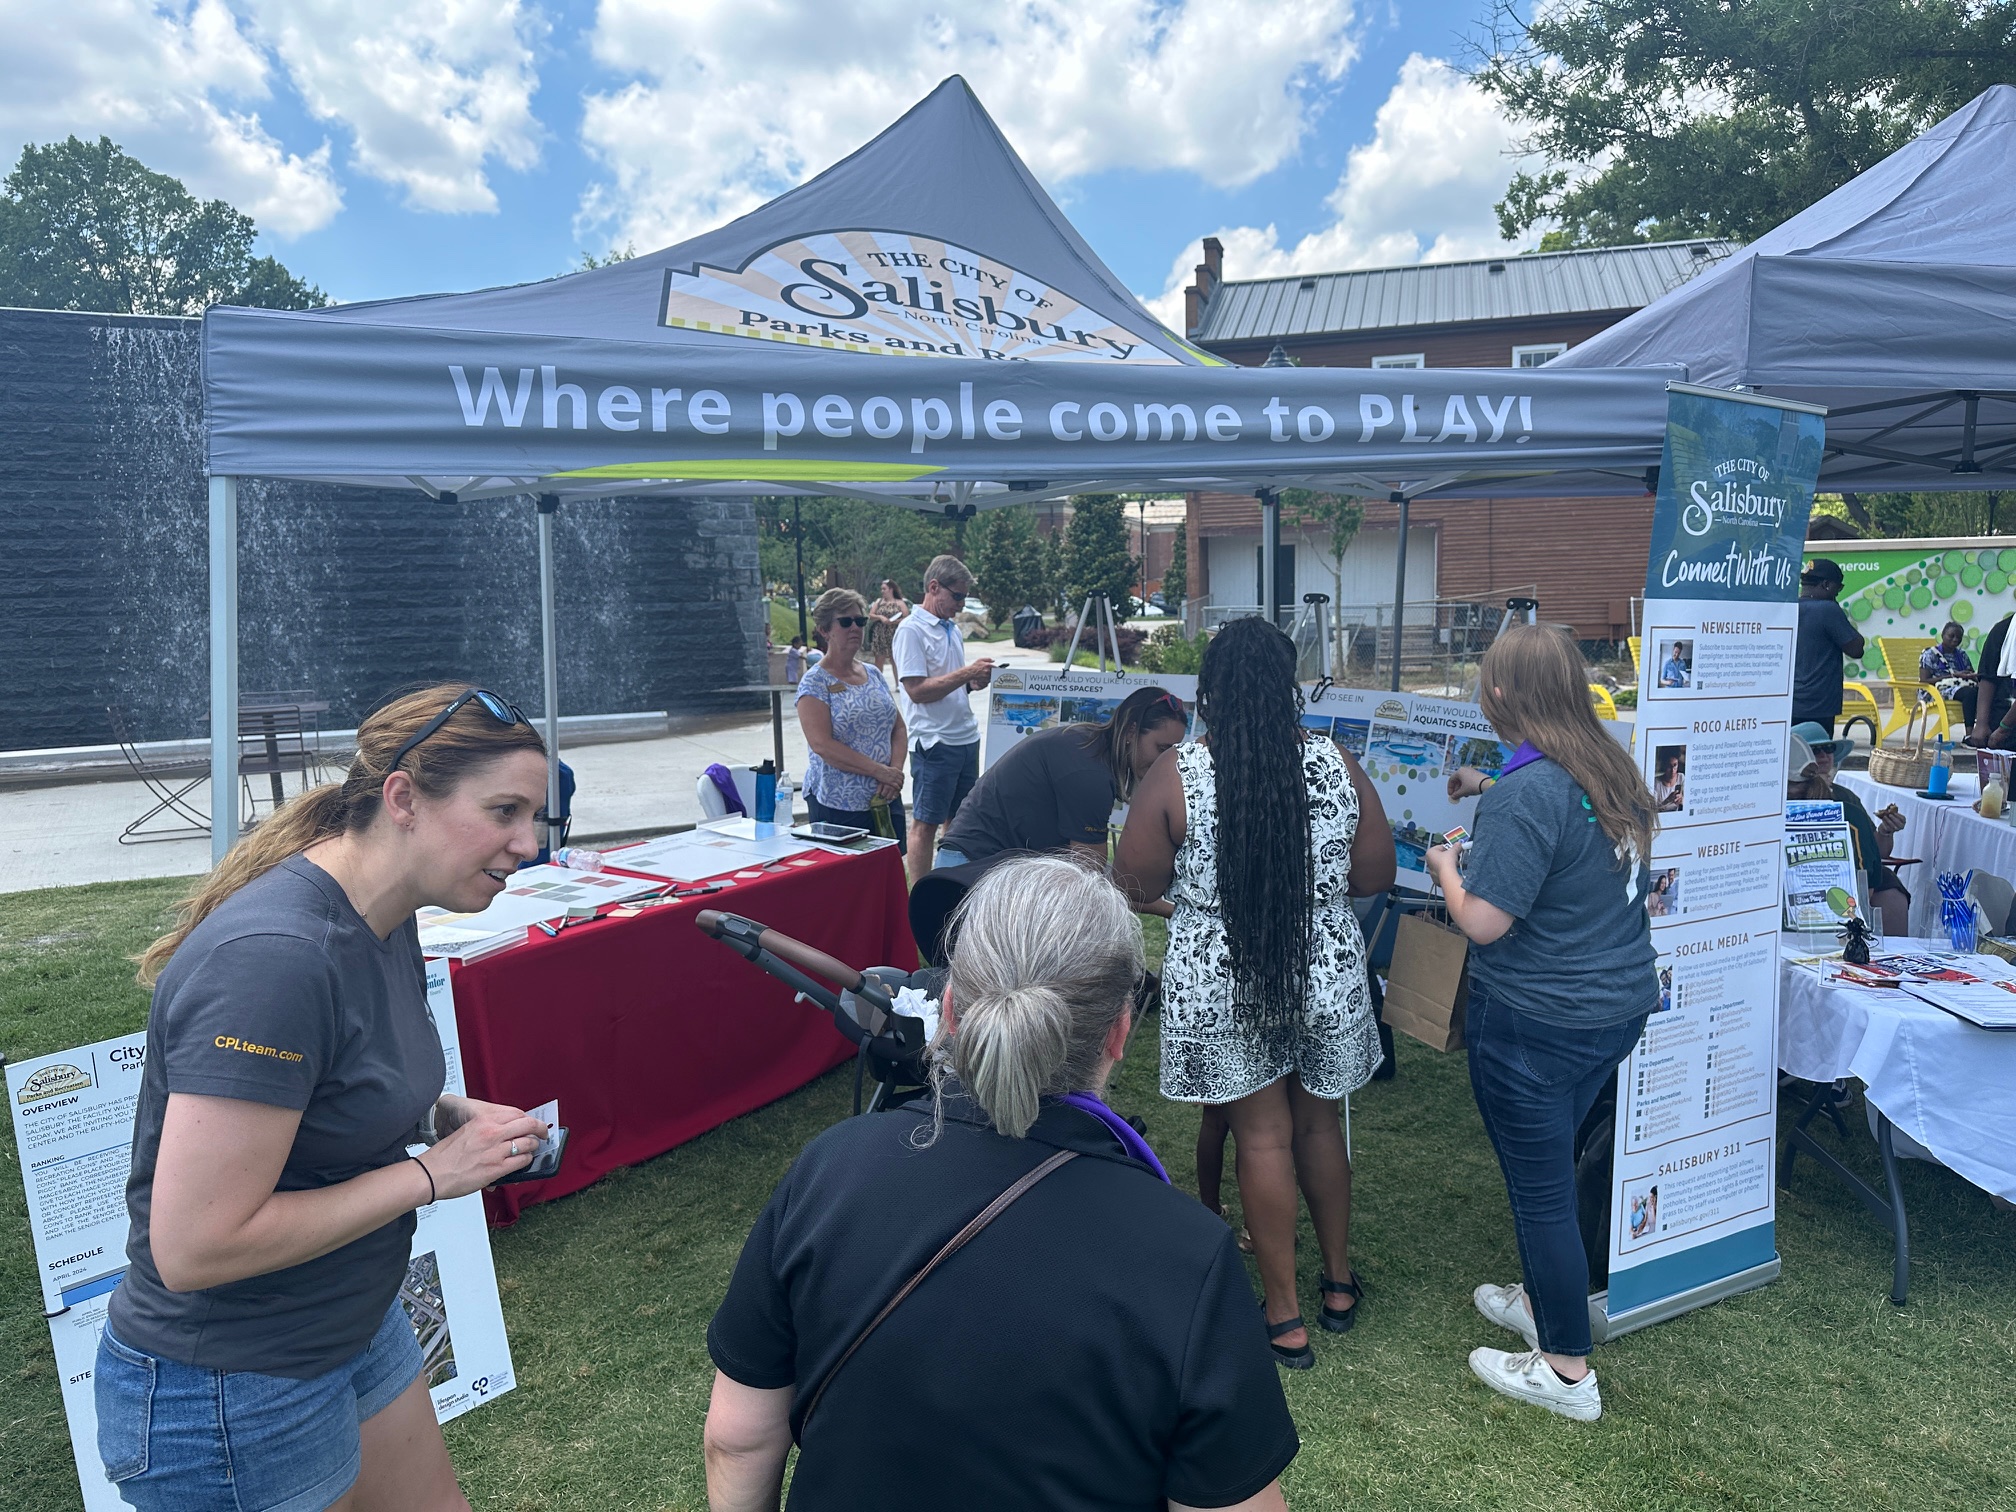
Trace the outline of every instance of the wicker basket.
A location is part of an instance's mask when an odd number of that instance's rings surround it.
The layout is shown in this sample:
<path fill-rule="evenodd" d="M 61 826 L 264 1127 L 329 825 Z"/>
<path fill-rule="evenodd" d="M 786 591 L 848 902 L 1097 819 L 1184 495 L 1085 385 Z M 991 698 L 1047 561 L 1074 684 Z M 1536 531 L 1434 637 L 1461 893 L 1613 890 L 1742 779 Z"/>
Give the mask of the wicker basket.
<path fill-rule="evenodd" d="M 1920 790 L 1925 787 L 1936 754 L 1935 750 L 1927 749 L 1918 722 L 1918 710 L 1914 709 L 1905 730 L 1908 749 L 1894 750 L 1879 746 L 1871 747 L 1868 769 L 1872 781 L 1884 785 Z"/>

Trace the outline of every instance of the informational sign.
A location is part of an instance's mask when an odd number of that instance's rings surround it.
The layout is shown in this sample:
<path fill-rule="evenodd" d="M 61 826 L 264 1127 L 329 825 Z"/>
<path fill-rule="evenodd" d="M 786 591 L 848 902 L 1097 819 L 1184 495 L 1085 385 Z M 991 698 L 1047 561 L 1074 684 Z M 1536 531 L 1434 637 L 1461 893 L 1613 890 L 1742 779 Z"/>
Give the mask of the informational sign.
<path fill-rule="evenodd" d="M 1651 929 L 1658 952 L 1659 1008 L 1619 1072 L 1606 1316 L 1617 1332 L 1775 1275 L 1776 1029 L 1787 741 L 1802 548 L 1825 434 L 1820 410 L 1756 396 L 1672 385 L 1646 587 L 1636 748 L 1661 814 L 1652 862 Z"/>
<path fill-rule="evenodd" d="M 1425 890 L 1431 886 L 1423 861 L 1428 847 L 1443 842 L 1450 830 L 1468 826 L 1475 813 L 1476 799 L 1452 800 L 1447 795 L 1447 776 L 1465 765 L 1495 773 L 1511 755 L 1476 705 L 1442 697 L 1333 687 L 1308 690 L 1304 728 L 1327 735 L 1359 761 L 1378 793 L 1394 834 L 1400 885 Z"/>
<path fill-rule="evenodd" d="M 1068 671 L 1061 664 L 1054 670 L 1014 668 L 996 673 L 989 687 L 987 722 L 983 729 L 983 762 L 990 767 L 1024 738 L 1062 725 L 1096 723 L 1110 719 L 1126 696 L 1146 686 L 1162 689 L 1182 700 L 1187 710 L 1194 707 L 1197 680 L 1194 675 L 1129 672 L 1103 673 L 1082 668 Z M 1116 804 L 1116 823 L 1125 808 Z"/>
<path fill-rule="evenodd" d="M 1792 932 L 1811 933 L 1836 930 L 1852 915 L 1861 911 L 1853 836 L 1838 801 L 1788 801 L 1785 817 L 1784 885 L 1784 927 Z"/>
<path fill-rule="evenodd" d="M 136 1105 L 146 1050 L 144 1031 L 6 1066 L 7 1095 L 22 1165 L 37 1272 L 86 1512 L 122 1512 L 126 1505 L 104 1474 L 98 1454 L 93 1372 L 109 1300 L 126 1268 L 127 1214 L 125 1200 Z M 480 1196 L 474 1194 L 420 1209 L 407 1276 L 398 1300 L 414 1326 L 438 1420 L 447 1421 L 512 1388 L 514 1380 Z M 462 1092 L 462 1072 L 447 964 L 428 961 L 429 1010 L 442 1036 L 449 1092 Z"/>

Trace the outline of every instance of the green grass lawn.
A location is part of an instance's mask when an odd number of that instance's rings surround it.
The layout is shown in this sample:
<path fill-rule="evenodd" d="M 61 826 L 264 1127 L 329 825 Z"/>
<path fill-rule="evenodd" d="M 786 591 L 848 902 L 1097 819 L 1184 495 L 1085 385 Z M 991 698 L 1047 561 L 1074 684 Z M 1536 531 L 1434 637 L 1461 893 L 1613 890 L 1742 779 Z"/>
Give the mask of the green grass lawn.
<path fill-rule="evenodd" d="M 1399 1079 L 1367 1088 L 1353 1104 L 1357 1182 L 1356 1265 L 1371 1287 L 1362 1324 L 1343 1339 L 1317 1333 L 1318 1368 L 1284 1378 L 1304 1446 L 1285 1483 L 1294 1508 L 1899 1508 L 2016 1506 L 2016 1219 L 1946 1171 L 1911 1162 L 1905 1169 L 1915 1259 L 1909 1308 L 1888 1305 L 1889 1240 L 1849 1195 L 1808 1164 L 1780 1207 L 1781 1282 L 1604 1347 L 1597 1356 L 1607 1415 L 1583 1426 L 1494 1397 L 1468 1374 L 1467 1349 L 1509 1342 L 1470 1309 L 1471 1287 L 1518 1274 L 1506 1200 L 1469 1096 L 1463 1060 L 1401 1041 Z M 700 1432 L 711 1374 L 702 1339 L 750 1221 L 803 1142 L 846 1113 L 851 1084 L 843 1071 L 667 1155 L 529 1214 L 492 1238 L 520 1388 L 449 1426 L 447 1439 L 473 1503 L 483 1510 L 703 1508 Z M 146 1005 L 125 958 L 157 930 L 182 883 L 163 880 L 21 894 L 0 898 L 0 1049 L 16 1059 L 138 1028 Z M 79 1499 L 33 1271 L 20 1174 L 9 1134 L 0 1178 L 0 1481 L 15 1512 L 75 1509 Z M 1117 1078 L 1112 1101 L 1142 1116 L 1178 1183 L 1191 1181 L 1197 1113 L 1156 1095 L 1156 1025 L 1149 1020 Z M 1305 1306 L 1314 1306 L 1315 1249 L 1304 1225 Z M 1857 1130 L 1848 1159 L 1873 1176 L 1873 1147 Z"/>

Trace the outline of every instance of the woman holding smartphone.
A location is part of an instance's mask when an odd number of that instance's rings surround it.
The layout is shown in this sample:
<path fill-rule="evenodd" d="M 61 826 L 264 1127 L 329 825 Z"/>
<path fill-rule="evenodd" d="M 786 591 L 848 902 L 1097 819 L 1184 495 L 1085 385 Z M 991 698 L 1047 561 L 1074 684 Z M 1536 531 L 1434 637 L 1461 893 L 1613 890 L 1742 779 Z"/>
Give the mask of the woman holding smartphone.
<path fill-rule="evenodd" d="M 399 697 L 364 720 L 347 776 L 297 797 L 240 841 L 184 905 L 177 926 L 143 955 L 141 980 L 154 984 L 128 1188 L 130 1266 L 112 1298 L 93 1377 L 105 1473 L 130 1505 L 170 1512 L 316 1512 L 341 1500 L 347 1512 L 466 1510 L 420 1371 L 422 1357 L 398 1298 L 419 1207 L 479 1190 L 529 1164 L 547 1128 L 520 1110 L 441 1094 L 446 1067 L 428 1008 L 414 913 L 424 904 L 481 911 L 539 849 L 534 823 L 547 780 L 543 742 L 522 713 L 496 695 L 453 685 Z"/>
<path fill-rule="evenodd" d="M 1480 666 L 1480 705 L 1503 742 L 1518 747 L 1496 778 L 1465 766 L 1447 780 L 1452 799 L 1480 794 L 1466 863 L 1447 845 L 1429 849 L 1425 865 L 1445 895 L 1450 918 L 1472 943 L 1466 1037 L 1474 1094 L 1508 1188 L 1524 1282 L 1476 1287 L 1472 1300 L 1487 1319 L 1524 1337 L 1528 1353 L 1479 1348 L 1470 1354 L 1471 1369 L 1494 1390 L 1574 1419 L 1593 1422 L 1602 1413 L 1597 1381 L 1589 1366 L 1588 1263 L 1577 1220 L 1573 1145 L 1579 1126 L 1637 1040 L 1661 993 L 1647 910 L 1655 801 L 1629 755 L 1594 717 L 1580 652 L 1565 634 L 1551 627 L 1519 624 L 1491 645 Z"/>

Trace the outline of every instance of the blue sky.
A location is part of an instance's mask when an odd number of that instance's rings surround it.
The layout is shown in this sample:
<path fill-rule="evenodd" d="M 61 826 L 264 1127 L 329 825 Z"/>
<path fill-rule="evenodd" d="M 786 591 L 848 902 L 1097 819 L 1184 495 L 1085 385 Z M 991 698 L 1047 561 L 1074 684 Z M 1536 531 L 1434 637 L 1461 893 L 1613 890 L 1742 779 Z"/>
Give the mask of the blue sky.
<path fill-rule="evenodd" d="M 374 298 L 536 279 L 572 268 L 583 250 L 666 245 L 752 207 L 860 145 L 950 71 L 965 74 L 1016 146 L 1111 267 L 1170 318 L 1200 236 L 1222 235 L 1232 277 L 1484 255 L 1501 249 L 1491 209 L 1512 169 L 1509 128 L 1456 71 L 1489 0 L 939 0 L 929 6 L 888 0 L 232 0 L 0 0 L 0 23 L 12 40 L 0 62 L 0 146 L 105 132 L 148 163 L 256 215 L 265 249 L 339 299 Z"/>

